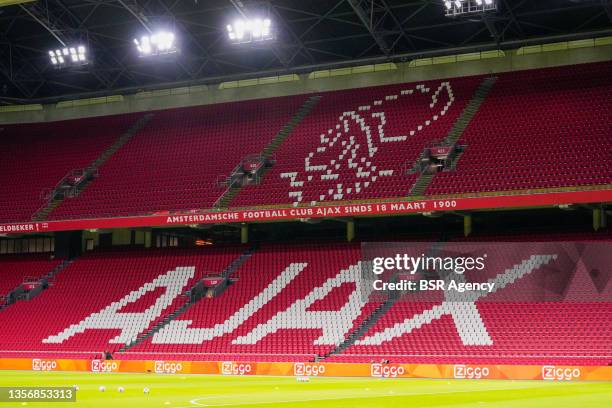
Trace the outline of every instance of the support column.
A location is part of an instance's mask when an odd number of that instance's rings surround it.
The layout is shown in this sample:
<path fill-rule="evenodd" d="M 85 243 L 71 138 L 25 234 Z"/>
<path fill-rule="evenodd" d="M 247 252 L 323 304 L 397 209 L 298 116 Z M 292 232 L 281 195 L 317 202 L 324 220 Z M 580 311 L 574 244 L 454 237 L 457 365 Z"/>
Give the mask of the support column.
<path fill-rule="evenodd" d="M 600 224 L 601 228 L 607 228 L 608 224 L 607 223 L 607 215 L 606 210 L 604 206 L 602 206 L 601 209 L 601 217 Z"/>
<path fill-rule="evenodd" d="M 348 242 L 352 242 L 354 240 L 355 236 L 355 221 L 351 219 L 352 220 L 347 221 L 346 224 L 346 238 Z"/>
<path fill-rule="evenodd" d="M 152 244 L 152 231 L 145 231 L 144 242 L 145 249 L 146 248 L 151 248 Z"/>
<path fill-rule="evenodd" d="M 247 244 L 249 240 L 249 233 L 248 224 L 244 223 L 242 225 L 241 223 L 240 231 L 241 243 L 243 244 Z"/>
<path fill-rule="evenodd" d="M 467 237 L 472 233 L 472 216 L 470 215 L 464 215 L 463 219 L 464 223 L 464 236 Z"/>
<path fill-rule="evenodd" d="M 601 208 L 594 208 L 593 211 L 593 228 L 596 232 L 600 229 L 602 221 L 602 213 Z"/>

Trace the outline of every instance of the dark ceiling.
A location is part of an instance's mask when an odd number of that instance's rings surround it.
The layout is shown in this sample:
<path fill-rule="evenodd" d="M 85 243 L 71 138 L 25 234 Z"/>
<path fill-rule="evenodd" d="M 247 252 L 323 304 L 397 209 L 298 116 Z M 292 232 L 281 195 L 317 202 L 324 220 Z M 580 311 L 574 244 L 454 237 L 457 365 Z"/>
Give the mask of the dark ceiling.
<path fill-rule="evenodd" d="M 498 12 L 482 15 L 452 18 L 446 17 L 441 0 L 289 0 L 259 1 L 237 0 L 40 0 L 35 2 L 0 8 L 0 103 L 50 102 L 55 100 L 158 88 L 295 72 L 304 72 L 343 65 L 414 59 L 419 57 L 500 48 L 516 48 L 522 45 L 612 35 L 612 0 L 498 0 Z M 226 40 L 225 24 L 240 16 L 242 12 L 251 15 L 269 14 L 277 30 L 277 40 L 265 45 L 233 45 Z M 146 28 L 167 27 L 175 31 L 179 40 L 180 53 L 160 58 L 141 59 L 137 56 L 132 39 L 147 33 Z M 60 39 L 69 44 L 84 43 L 89 46 L 93 60 L 87 67 L 57 69 L 50 64 L 47 51 L 58 47 Z"/>

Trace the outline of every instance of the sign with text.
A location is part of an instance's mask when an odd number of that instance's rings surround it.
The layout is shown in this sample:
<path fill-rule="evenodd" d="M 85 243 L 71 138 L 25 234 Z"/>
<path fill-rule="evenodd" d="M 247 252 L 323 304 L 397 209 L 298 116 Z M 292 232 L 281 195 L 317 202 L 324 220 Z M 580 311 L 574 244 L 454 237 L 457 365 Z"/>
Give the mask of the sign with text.
<path fill-rule="evenodd" d="M 26 222 L 7 224 L 0 224 L 0 234 L 17 234 L 74 230 L 123 228 L 207 224 L 280 221 L 315 218 L 361 217 L 388 215 L 387 216 L 450 211 L 477 210 L 499 208 L 521 208 L 575 204 L 612 202 L 612 190 L 584 191 L 531 194 L 452 198 L 419 200 L 401 200 L 385 202 L 354 204 L 324 205 L 305 207 L 295 207 L 264 209 L 218 211 L 207 210 L 195 211 L 176 214 L 158 214 L 142 216 L 52 221 L 44 222 Z"/>
<path fill-rule="evenodd" d="M 53 366 L 53 371 L 91 372 L 102 373 L 152 373 L 176 375 L 195 374 L 223 375 L 228 376 L 260 375 L 308 377 L 363 377 L 386 378 L 485 379 L 533 380 L 558 381 L 612 381 L 612 366 L 494 365 L 442 364 L 326 363 L 283 362 L 185 361 L 120 360 L 102 362 L 98 360 L 73 360 L 58 359 L 50 360 L 55 364 L 45 365 L 46 368 Z M 22 358 L 6 359 L 0 358 L 0 370 L 33 370 L 33 359 Z"/>

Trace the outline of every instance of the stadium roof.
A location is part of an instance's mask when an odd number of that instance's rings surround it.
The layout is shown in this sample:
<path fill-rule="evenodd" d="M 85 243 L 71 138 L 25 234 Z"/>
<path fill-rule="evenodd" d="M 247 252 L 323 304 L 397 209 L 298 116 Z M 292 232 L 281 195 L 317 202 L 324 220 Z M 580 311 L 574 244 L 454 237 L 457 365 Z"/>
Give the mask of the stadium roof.
<path fill-rule="evenodd" d="M 237 0 L 46 0 L 34 1 L 0 0 L 0 103 L 49 102 L 55 100 L 133 92 L 144 89 L 198 84 L 357 65 L 487 50 L 517 48 L 521 46 L 612 35 L 612 0 L 498 0 L 498 12 L 450 18 L 445 16 L 443 2 L 439 0 L 285 0 L 263 1 Z M 226 25 L 242 15 L 262 15 L 270 16 L 277 31 L 277 39 L 269 43 L 231 45 L 227 39 Z M 159 27 L 174 30 L 181 52 L 154 59 L 138 58 L 132 39 Z M 50 62 L 48 52 L 62 44 L 84 43 L 89 47 L 92 61 L 89 65 L 58 70 Z"/>

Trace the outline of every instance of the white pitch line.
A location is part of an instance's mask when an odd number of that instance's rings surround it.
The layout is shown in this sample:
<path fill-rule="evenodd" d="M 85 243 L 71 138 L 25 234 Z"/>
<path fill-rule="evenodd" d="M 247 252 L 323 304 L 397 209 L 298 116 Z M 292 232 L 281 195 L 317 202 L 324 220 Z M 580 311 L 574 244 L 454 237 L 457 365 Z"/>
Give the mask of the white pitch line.
<path fill-rule="evenodd" d="M 206 407 L 229 406 L 240 406 L 247 405 L 270 404 L 309 402 L 334 400 L 355 399 L 377 398 L 384 397 L 398 397 L 421 396 L 428 396 L 448 394 L 474 393 L 475 389 L 469 389 L 471 390 L 459 391 L 451 391 L 424 393 L 410 393 L 384 394 L 378 395 L 378 394 L 358 396 L 353 395 L 342 397 L 335 397 L 316 399 L 318 398 L 308 399 L 278 400 L 270 401 L 264 401 L 237 403 L 227 403 L 210 405 L 197 403 L 199 400 L 208 398 L 206 397 L 197 398 L 190 400 L 191 406 L 185 408 L 193 408 L 193 405 Z M 520 387 L 516 388 L 490 388 L 478 389 L 478 391 L 508 391 L 520 389 L 528 389 L 534 387 Z M 216 396 L 214 397 L 208 397 L 209 398 L 226 398 L 226 396 Z M 561 384 L 551 382 L 546 385 Z M 543 383 L 537 382 L 538 387 Z M 573 384 L 571 383 L 563 383 L 566 385 Z M 574 385 L 578 385 L 580 383 L 573 383 Z"/>

